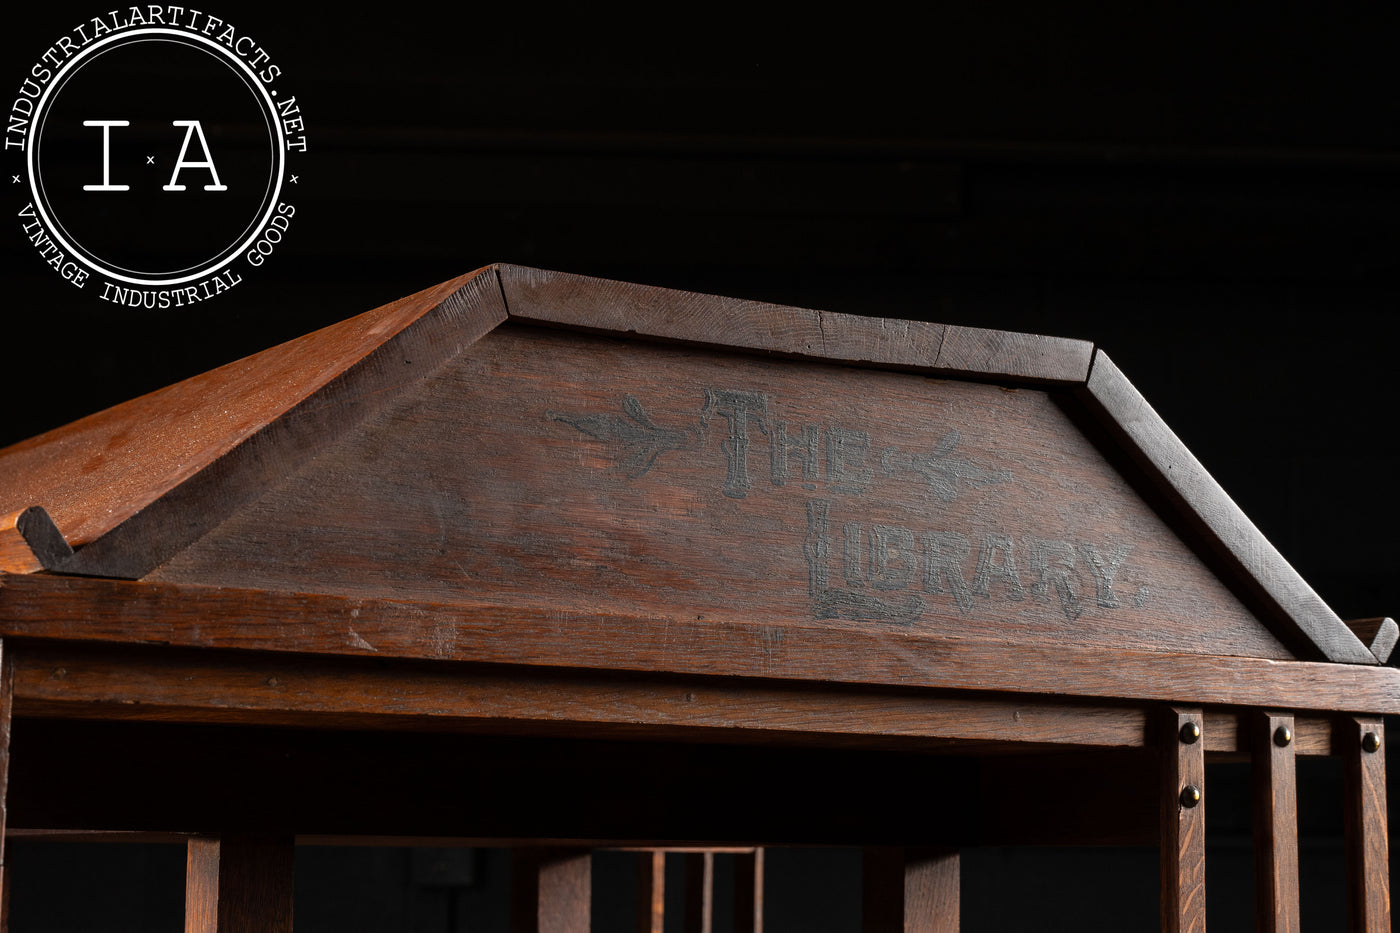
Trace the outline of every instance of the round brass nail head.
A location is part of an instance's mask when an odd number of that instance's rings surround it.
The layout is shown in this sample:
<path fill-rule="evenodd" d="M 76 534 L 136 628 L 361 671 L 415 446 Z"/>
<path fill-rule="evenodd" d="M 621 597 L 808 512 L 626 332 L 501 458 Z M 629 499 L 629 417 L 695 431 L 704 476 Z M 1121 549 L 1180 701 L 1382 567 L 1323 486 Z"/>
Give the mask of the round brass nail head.
<path fill-rule="evenodd" d="M 1198 741 L 1201 735 L 1201 730 L 1199 725 L 1193 721 L 1189 721 L 1181 726 L 1179 734 L 1180 740 L 1183 744 L 1193 744 Z"/>
<path fill-rule="evenodd" d="M 1275 731 L 1273 737 L 1274 743 L 1280 747 L 1287 747 L 1293 740 L 1293 734 L 1290 728 L 1285 725 L 1279 725 Z"/>
<path fill-rule="evenodd" d="M 1379 736 L 1373 732 L 1366 732 L 1363 736 L 1361 742 L 1362 748 L 1369 753 L 1373 753 L 1379 750 L 1381 744 Z"/>
<path fill-rule="evenodd" d="M 1200 790 L 1194 785 L 1186 785 L 1181 792 L 1179 797 L 1181 805 L 1188 809 L 1194 808 L 1200 803 L 1202 795 Z"/>

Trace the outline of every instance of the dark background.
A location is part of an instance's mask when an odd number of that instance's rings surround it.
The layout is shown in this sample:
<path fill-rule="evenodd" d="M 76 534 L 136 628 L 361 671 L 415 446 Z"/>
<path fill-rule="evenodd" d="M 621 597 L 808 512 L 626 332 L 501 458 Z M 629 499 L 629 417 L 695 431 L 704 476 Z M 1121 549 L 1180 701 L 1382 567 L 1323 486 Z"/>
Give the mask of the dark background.
<path fill-rule="evenodd" d="M 1343 618 L 1400 612 L 1394 349 L 1400 292 L 1399 8 L 1332 9 L 1321 4 L 1150 14 L 1128 4 L 929 5 L 926 19 L 866 4 L 778 17 L 702 6 L 654 6 L 627 17 L 592 8 L 482 7 L 263 8 L 227 3 L 213 11 L 260 41 L 284 71 L 278 86 L 298 96 L 310 141 L 297 186 L 283 193 L 298 209 L 289 240 L 229 295 L 177 312 L 130 311 L 76 291 L 45 266 L 12 221 L 0 238 L 4 276 L 1 444 L 6 444 L 497 260 L 809 307 L 1083 337 L 1103 346 L 1249 515 Z M 10 88 L 52 40 L 101 8 L 26 5 L 6 15 L 5 67 Z M 1126 857 L 1102 864 L 1101 900 L 1133 888 Z M 411 891 L 407 853 L 375 876 L 395 892 Z M 1056 860 L 1016 855 L 1027 877 L 1053 879 Z M 1215 886 L 1211 899 L 1250 904 L 1246 887 Z M 1336 834 L 1321 820 L 1314 844 L 1325 850 Z M 979 856 L 989 872 L 1008 859 Z"/>

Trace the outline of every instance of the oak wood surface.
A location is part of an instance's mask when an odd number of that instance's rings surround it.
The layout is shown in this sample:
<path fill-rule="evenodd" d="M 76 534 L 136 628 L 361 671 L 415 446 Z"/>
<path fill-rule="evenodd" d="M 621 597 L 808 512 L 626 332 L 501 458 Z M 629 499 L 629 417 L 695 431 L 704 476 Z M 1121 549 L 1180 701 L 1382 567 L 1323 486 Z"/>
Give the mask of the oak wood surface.
<path fill-rule="evenodd" d="M 1195 709 L 1168 709 L 1163 716 L 1159 801 L 1161 824 L 1160 858 L 1161 868 L 1161 909 L 1163 933 L 1204 933 L 1206 921 L 1205 813 L 1208 800 L 1205 779 L 1204 742 L 1199 740 L 1188 742 L 1180 737 L 1182 728 L 1192 724 L 1199 730 L 1205 725 L 1200 711 Z M 1195 788 L 1201 796 L 1191 807 L 1181 796 L 1189 788 Z"/>
<path fill-rule="evenodd" d="M 753 350 L 784 356 L 820 359 L 943 374 L 1043 383 L 1080 383 L 1087 377 L 1093 346 L 1083 341 L 920 322 L 876 319 L 727 298 L 502 264 L 498 269 L 512 320 L 663 339 L 691 344 Z"/>
<path fill-rule="evenodd" d="M 1377 664 L 1377 659 L 1332 611 L 1253 524 L 1104 353 L 1097 350 L 1089 380 L 1077 394 L 1091 412 L 1101 419 L 1115 438 L 1177 508 L 1182 518 L 1232 579 L 1237 581 L 1263 619 L 1308 657 L 1354 664 Z"/>
<path fill-rule="evenodd" d="M 236 834 L 225 834 L 219 837 L 192 837 L 187 844 L 185 931 L 189 933 L 292 933 L 294 844 L 291 836 Z"/>
<path fill-rule="evenodd" d="M 265 426 L 322 389 L 386 341 L 466 286 L 477 273 L 470 273 L 391 304 L 98 413 L 0 451 L 0 515 L 37 505 L 45 507 L 71 546 L 93 541 L 237 447 Z"/>
<path fill-rule="evenodd" d="M 322 450 L 319 456 L 157 568 L 149 579 L 346 595 L 481 601 L 513 606 L 653 613 L 717 621 L 750 618 L 929 632 L 1047 645 L 1064 643 L 1273 658 L 1292 656 L 1150 509 L 1045 393 L 793 362 L 788 364 L 504 326 Z"/>
<path fill-rule="evenodd" d="M 1387 663 L 1396 645 L 1400 640 L 1400 626 L 1391 618 L 1385 616 L 1354 620 L 1345 620 L 1345 624 L 1372 653 L 1380 664 Z"/>
<path fill-rule="evenodd" d="M 511 884 L 511 933 L 587 933 L 590 929 L 592 852 L 557 848 L 520 848 L 512 851 Z"/>
<path fill-rule="evenodd" d="M 486 271 L 452 282 L 409 303 L 418 313 L 399 330 L 374 334 L 381 342 L 352 364 L 337 356 L 324 366 L 328 381 L 259 429 L 249 426 L 247 439 L 57 566 L 62 572 L 129 578 L 142 576 L 311 460 L 315 460 L 336 437 L 367 418 L 505 318 L 493 272 Z M 315 355 L 316 346 L 302 348 L 274 348 L 306 363 L 320 362 Z M 259 387 L 279 374 L 251 366 L 246 380 Z M 140 463 L 132 468 L 146 475 Z"/>
<path fill-rule="evenodd" d="M 882 847 L 868 847 L 863 850 L 862 933 L 956 933 L 960 928 L 960 858 L 956 850 L 936 850 Z"/>
<path fill-rule="evenodd" d="M 1352 933 L 1389 933 L 1391 923 L 1384 721 L 1378 718 L 1340 718 L 1337 723 L 1337 749 L 1343 760 L 1345 842 L 1347 855 L 1348 927 Z M 1368 747 L 1367 735 L 1374 736 L 1374 744 Z"/>
<path fill-rule="evenodd" d="M 1256 911 L 1255 929 L 1260 933 L 1296 933 L 1300 930 L 1298 833 L 1295 722 L 1292 715 L 1260 712 L 1249 717 L 1252 742 L 1251 776 L 1253 784 Z"/>
<path fill-rule="evenodd" d="M 57 564 L 72 555 L 72 551 L 42 506 L 31 506 L 0 517 L 0 572 L 19 573 L 31 573 Z"/>
<path fill-rule="evenodd" d="M 896 686 L 1353 712 L 1400 713 L 1400 671 L 1390 668 L 1060 646 L 1008 648 L 1004 643 L 916 635 L 910 632 L 647 618 L 481 606 L 412 603 L 205 587 L 13 574 L 0 580 L 0 635 L 104 643 L 157 643 L 175 646 L 490 663 L 876 684 Z"/>
<path fill-rule="evenodd" d="M 901 690 L 866 691 L 830 685 L 535 669 L 286 657 L 237 653 L 31 645 L 18 656 L 15 697 L 21 715 L 31 716 L 402 729 L 666 737 L 721 741 L 798 741 L 805 743 L 937 745 L 924 739 L 966 742 L 983 751 L 993 744 L 1138 748 L 1146 743 L 1146 712 L 1135 707 L 990 695 L 972 696 Z"/>

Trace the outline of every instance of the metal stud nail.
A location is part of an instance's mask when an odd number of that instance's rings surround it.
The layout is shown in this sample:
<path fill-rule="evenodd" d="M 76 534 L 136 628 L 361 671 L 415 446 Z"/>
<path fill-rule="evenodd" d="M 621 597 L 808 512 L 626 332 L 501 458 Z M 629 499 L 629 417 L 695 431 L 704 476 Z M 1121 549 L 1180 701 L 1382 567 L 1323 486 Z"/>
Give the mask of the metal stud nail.
<path fill-rule="evenodd" d="M 1183 807 L 1189 809 L 1196 807 L 1201 801 L 1202 795 L 1201 790 L 1194 785 L 1187 784 L 1182 790 L 1179 797 L 1180 802 Z"/>
<path fill-rule="evenodd" d="M 1193 744 L 1198 741 L 1201 735 L 1201 730 L 1199 725 L 1193 721 L 1188 721 L 1181 726 L 1179 733 L 1179 737 L 1181 742 L 1188 745 Z"/>
<path fill-rule="evenodd" d="M 1380 748 L 1381 744 L 1379 736 L 1374 732 L 1367 731 L 1363 736 L 1361 741 L 1361 745 L 1364 751 L 1371 753 L 1377 752 Z"/>
<path fill-rule="evenodd" d="M 1280 725 L 1276 729 L 1273 735 L 1274 744 L 1280 747 L 1285 747 L 1291 744 L 1293 740 L 1293 734 L 1291 729 L 1286 725 Z"/>

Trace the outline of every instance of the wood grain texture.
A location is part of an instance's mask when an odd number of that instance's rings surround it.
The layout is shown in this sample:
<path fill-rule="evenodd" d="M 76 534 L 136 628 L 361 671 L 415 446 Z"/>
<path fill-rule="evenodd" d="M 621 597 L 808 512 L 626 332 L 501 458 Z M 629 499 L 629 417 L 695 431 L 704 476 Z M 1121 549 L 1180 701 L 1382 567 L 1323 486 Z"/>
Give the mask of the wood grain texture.
<path fill-rule="evenodd" d="M 463 301 L 495 298 L 496 321 L 504 318 L 493 271 L 483 269 L 324 329 L 114 407 L 0 451 L 0 515 L 42 505 L 74 548 L 98 539 L 251 440 L 273 422 L 300 408 L 306 428 L 323 429 L 346 422 L 348 412 L 316 416 L 319 405 L 353 409 L 357 391 L 362 402 L 409 374 L 422 374 L 404 359 L 373 361 L 374 352 L 437 309 L 451 319 L 468 314 Z M 282 437 L 253 444 L 249 452 L 271 457 Z M 367 366 L 369 379 L 361 386 L 346 372 Z M 454 339 L 444 352 L 455 352 L 459 345 Z M 238 465 L 247 470 L 255 464 L 245 460 Z"/>
<path fill-rule="evenodd" d="M 198 837 L 188 840 L 187 852 L 185 931 L 189 933 L 291 933 L 293 925 L 293 880 L 294 844 L 291 836 L 268 836 L 233 834 L 219 837 Z"/>
<path fill-rule="evenodd" d="M 1400 637 L 1400 626 L 1390 617 L 1376 617 L 1356 620 L 1346 620 L 1345 623 L 1381 664 L 1387 663 Z"/>
<path fill-rule="evenodd" d="M 1251 778 L 1253 783 L 1256 914 L 1255 928 L 1258 933 L 1297 933 L 1300 929 L 1299 894 L 1300 890 L 1297 821 L 1296 742 L 1291 738 L 1283 745 L 1280 730 L 1290 737 L 1295 735 L 1294 717 L 1286 714 L 1258 712 L 1251 716 L 1252 752 Z"/>
<path fill-rule="evenodd" d="M 1206 921 L 1205 812 L 1208 800 L 1205 779 L 1204 741 L 1184 742 L 1180 737 L 1181 728 L 1191 722 L 1200 729 L 1205 724 L 1198 709 L 1169 709 L 1162 716 L 1161 749 L 1161 780 L 1159 794 L 1161 825 L 1160 857 L 1161 871 L 1161 928 L 1164 933 L 1204 933 Z M 1182 803 L 1183 789 L 1195 787 L 1202 795 L 1194 807 Z"/>
<path fill-rule="evenodd" d="M 38 505 L 0 516 L 0 572 L 17 573 L 30 573 L 54 566 L 71 556 L 73 552 L 44 509 Z"/>
<path fill-rule="evenodd" d="M 863 850 L 863 933 L 956 933 L 960 928 L 960 858 L 956 851 L 876 847 Z"/>
<path fill-rule="evenodd" d="M 1337 721 L 1337 744 L 1344 766 L 1344 821 L 1347 853 L 1348 929 L 1354 933 L 1389 933 L 1391 923 L 1384 721 L 1378 718 L 1342 718 Z M 1367 735 L 1375 736 L 1374 750 L 1367 750 Z"/>
<path fill-rule="evenodd" d="M 1378 660 L 1300 576 L 1248 518 L 1103 352 L 1098 350 L 1088 382 L 1078 394 L 1091 412 L 1099 418 L 1149 478 L 1176 506 L 1189 527 L 1239 586 L 1261 618 L 1308 658 L 1355 664 L 1376 664 Z"/>
<path fill-rule="evenodd" d="M 142 576 L 261 493 L 293 474 L 305 463 L 315 459 L 337 436 L 369 416 L 504 319 L 497 281 L 489 269 L 402 302 L 414 313 L 396 330 L 367 325 L 377 343 L 362 356 L 349 362 L 337 351 L 325 362 L 315 355 L 319 345 L 303 348 L 295 341 L 274 350 L 327 377 L 314 390 L 257 427 L 252 422 L 271 415 L 247 404 L 236 410 L 248 420 L 248 431 L 239 444 L 174 486 L 169 491 L 55 568 L 66 573 L 132 578 Z M 277 371 L 250 364 L 244 378 L 252 386 L 276 385 Z M 200 409 L 189 416 L 218 419 Z M 405 315 L 400 311 L 392 317 L 396 326 Z M 183 415 L 172 427 L 183 430 Z M 366 348 L 356 343 L 356 353 Z"/>
<path fill-rule="evenodd" d="M 1204 709 L 1206 751 L 1217 760 L 1250 760 L 1253 756 L 1257 726 L 1254 721 L 1256 710 Z M 1334 717 L 1319 713 L 1293 716 L 1293 739 L 1291 747 L 1295 756 L 1325 757 L 1333 754 Z"/>
<path fill-rule="evenodd" d="M 1400 713 L 1400 672 L 1392 668 L 1060 646 L 1008 649 L 1004 643 L 886 631 L 740 622 L 727 623 L 473 605 L 400 602 L 212 587 L 11 574 L 0 583 L 0 636 L 298 653 L 747 677 L 960 690 L 1379 713 Z"/>
<path fill-rule="evenodd" d="M 512 320 L 686 343 L 937 374 L 1031 383 L 1082 383 L 1087 376 L 1092 345 L 1082 341 L 920 322 L 867 318 L 666 289 L 508 265 L 497 267 Z"/>
<path fill-rule="evenodd" d="M 733 924 L 734 933 L 764 933 L 765 850 L 760 846 L 751 852 L 736 854 L 734 860 Z"/>
<path fill-rule="evenodd" d="M 586 933 L 590 930 L 592 853 L 585 851 L 542 848 L 526 848 L 512 851 L 511 886 L 512 905 L 511 916 L 511 933 Z"/>
<path fill-rule="evenodd" d="M 1138 708 L 989 696 L 948 696 L 912 691 L 859 691 L 847 688 L 726 679 L 662 677 L 470 666 L 268 657 L 245 653 L 94 649 L 32 645 L 20 657 L 15 692 L 21 715 L 283 725 L 601 735 L 606 732 L 690 740 L 823 742 L 867 745 L 932 740 L 970 743 L 979 748 L 1004 743 L 1098 747 L 1144 747 L 1147 715 Z"/>
<path fill-rule="evenodd" d="M 1050 646 L 1063 644 L 1286 659 L 1292 655 L 1189 550 L 1043 392 L 795 362 L 780 364 L 706 351 L 650 346 L 505 325 L 328 446 L 315 459 L 152 572 L 150 579 L 346 595 L 491 602 L 566 611 L 585 605 L 610 612 L 724 621 L 756 618 L 888 631 L 915 631 Z"/>

